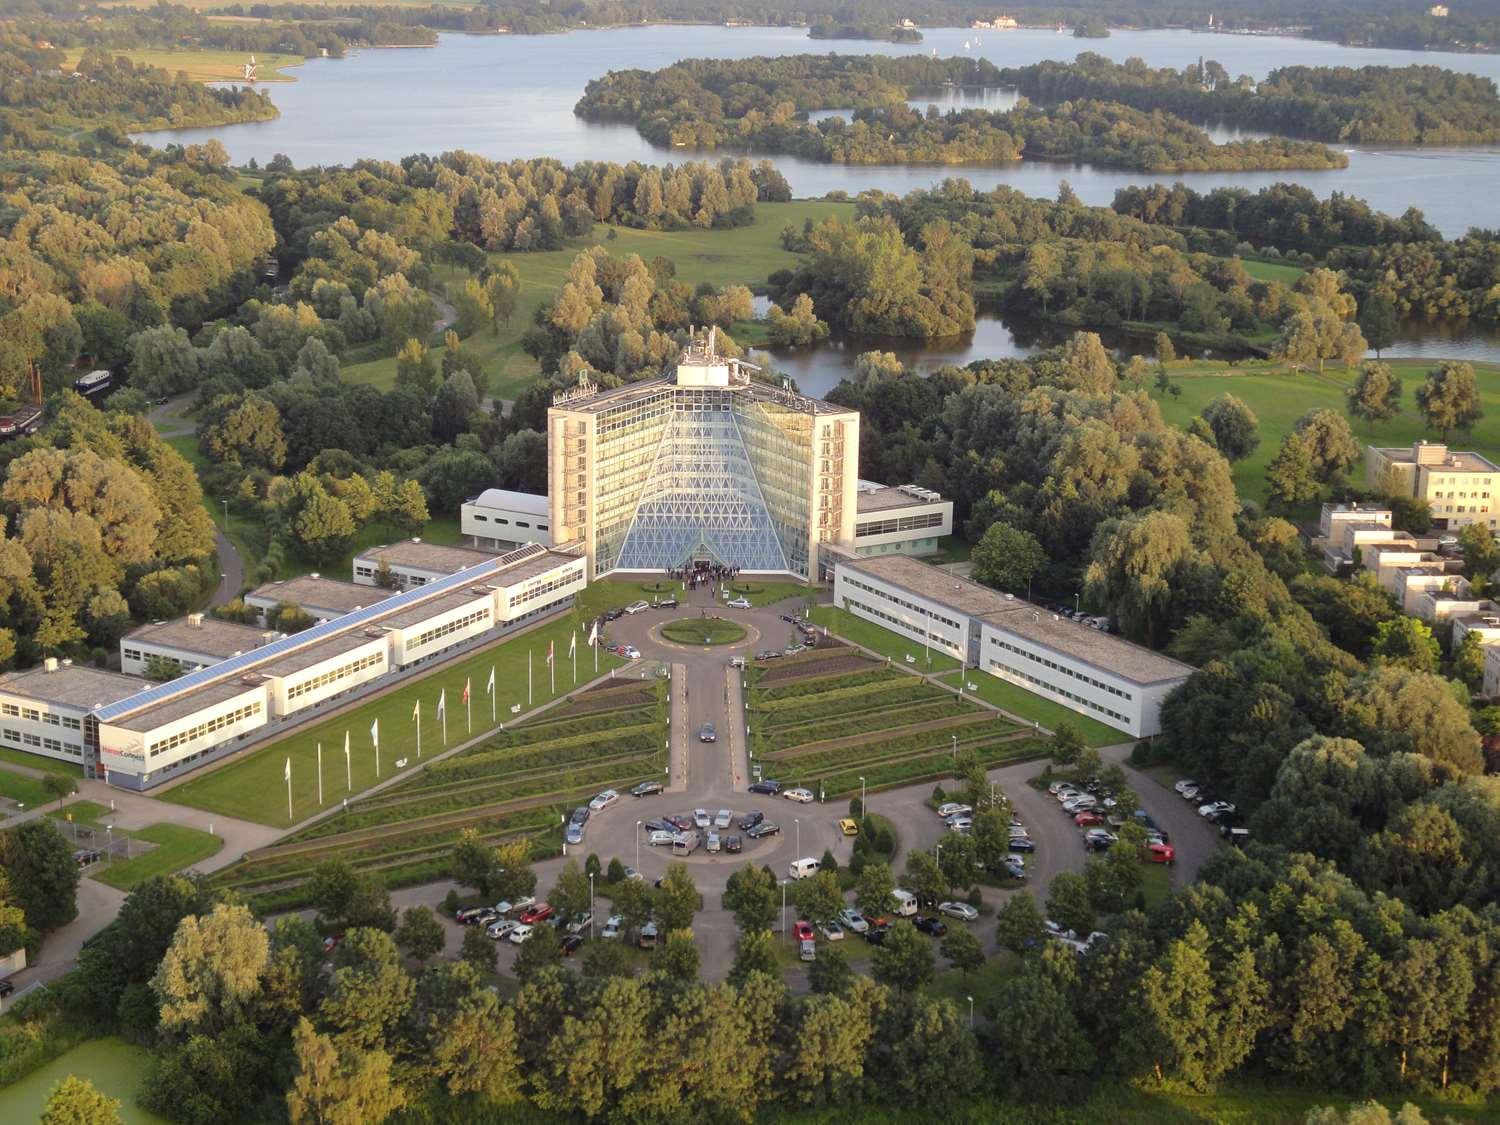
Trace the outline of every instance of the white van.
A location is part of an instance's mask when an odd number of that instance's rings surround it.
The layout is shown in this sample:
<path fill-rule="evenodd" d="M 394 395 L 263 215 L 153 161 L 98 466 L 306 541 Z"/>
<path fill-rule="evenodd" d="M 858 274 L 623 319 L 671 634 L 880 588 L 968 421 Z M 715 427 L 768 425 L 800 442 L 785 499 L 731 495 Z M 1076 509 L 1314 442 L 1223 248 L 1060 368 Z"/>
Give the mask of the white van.
<path fill-rule="evenodd" d="M 918 914 L 918 903 L 916 897 L 909 892 L 901 889 L 896 889 L 891 892 L 891 899 L 894 904 L 893 912 L 898 916 L 910 917 Z"/>
<path fill-rule="evenodd" d="M 802 879 L 810 877 L 816 874 L 820 868 L 819 860 L 808 857 L 793 861 L 789 866 L 789 878 L 794 879 Z"/>
<path fill-rule="evenodd" d="M 694 830 L 677 834 L 673 842 L 672 848 L 674 856 L 688 856 L 700 846 L 701 840 L 700 834 Z"/>

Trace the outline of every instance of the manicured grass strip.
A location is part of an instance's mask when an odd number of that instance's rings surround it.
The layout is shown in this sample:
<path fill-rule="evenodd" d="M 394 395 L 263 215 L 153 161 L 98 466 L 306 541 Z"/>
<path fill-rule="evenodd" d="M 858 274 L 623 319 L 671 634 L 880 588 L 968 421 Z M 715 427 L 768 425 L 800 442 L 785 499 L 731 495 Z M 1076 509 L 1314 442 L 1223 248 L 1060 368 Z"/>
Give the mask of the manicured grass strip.
<path fill-rule="evenodd" d="M 1095 747 L 1133 741 L 1133 737 L 1126 732 L 1109 726 L 1055 702 L 987 673 L 972 669 L 963 674 L 952 674 L 940 677 L 944 682 L 957 686 L 962 682 L 975 684 L 975 694 L 988 703 L 1050 730 L 1062 722 L 1069 722 L 1088 744 Z"/>
<path fill-rule="evenodd" d="M 570 636 L 578 628 L 573 615 L 568 614 L 539 628 L 477 652 L 449 666 L 356 706 L 351 712 L 301 728 L 218 769 L 188 781 L 162 794 L 161 799 L 282 828 L 333 806 L 396 774 L 396 760 L 407 759 L 407 769 L 417 764 L 413 708 L 420 700 L 424 755 L 436 754 L 443 746 L 436 710 L 440 690 L 446 689 L 449 745 L 468 738 L 461 695 L 467 678 L 471 685 L 475 734 L 491 729 L 485 688 L 492 666 L 496 671 L 498 717 L 504 722 L 512 704 L 527 705 L 528 652 L 531 656 L 532 706 L 543 704 L 574 690 L 571 667 L 566 655 Z M 594 677 L 592 655 L 587 650 L 578 654 L 579 685 Z M 286 759 L 291 758 L 293 815 L 288 818 L 283 772 Z M 550 641 L 557 651 L 556 692 L 551 692 L 546 656 Z M 380 774 L 378 778 L 370 726 L 378 719 L 380 735 Z M 318 803 L 317 744 L 322 743 L 323 803 Z M 600 672 L 624 663 L 610 653 L 599 653 Z M 352 748 L 347 771 L 342 749 L 346 731 Z"/>
<path fill-rule="evenodd" d="M 816 595 L 816 589 L 800 582 L 785 582 L 763 581 L 752 579 L 737 579 L 730 582 L 730 589 L 733 597 L 743 597 L 757 608 L 773 604 L 791 598 L 804 599 Z M 800 606 L 796 613 L 800 617 Z"/>
<path fill-rule="evenodd" d="M 1247 259 L 1239 259 L 1248 274 L 1257 281 L 1278 282 L 1291 286 L 1307 271 L 1301 266 Z"/>
<path fill-rule="evenodd" d="M 184 826 L 161 823 L 131 833 L 132 839 L 156 844 L 155 849 L 125 861 L 112 862 L 93 875 L 95 879 L 115 888 L 128 891 L 149 878 L 179 871 L 213 855 L 222 849 L 224 842 L 221 837 Z"/>
<path fill-rule="evenodd" d="M 23 775 L 6 769 L 0 769 L 0 796 L 22 803 L 29 809 L 36 808 L 55 800 L 43 787 L 41 780 Z"/>
<path fill-rule="evenodd" d="M 666 639 L 680 644 L 697 645 L 720 645 L 737 643 L 745 638 L 747 634 L 745 627 L 736 622 L 722 618 L 708 617 L 704 618 L 686 618 L 675 620 L 662 627 L 661 634 Z"/>
<path fill-rule="evenodd" d="M 887 657 L 892 663 L 923 673 L 939 673 L 954 670 L 960 666 L 958 660 L 934 648 L 925 652 L 921 639 L 914 641 L 836 607 L 818 606 L 812 610 L 811 620 L 817 624 L 826 626 L 837 636 Z"/>

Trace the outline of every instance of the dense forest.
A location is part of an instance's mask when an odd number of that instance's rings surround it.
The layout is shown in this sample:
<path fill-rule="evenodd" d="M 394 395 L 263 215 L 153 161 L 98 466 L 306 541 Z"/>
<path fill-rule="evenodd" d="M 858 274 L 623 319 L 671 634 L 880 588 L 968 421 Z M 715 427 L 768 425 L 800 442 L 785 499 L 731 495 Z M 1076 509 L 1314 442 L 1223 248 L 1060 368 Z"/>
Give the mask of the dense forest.
<path fill-rule="evenodd" d="M 1487 143 L 1500 139 L 1500 98 L 1491 79 L 1431 66 L 1349 68 L 1296 66 L 1274 69 L 1258 84 L 1245 75 L 1234 79 L 1213 59 L 1181 69 L 1152 69 L 1136 57 L 1119 64 L 1094 53 L 1083 53 L 1072 63 L 1049 61 L 1002 70 L 1000 82 L 1017 87 L 1021 94 L 1049 105 L 1081 99 L 1102 99 L 1149 111 L 1165 111 L 1195 122 L 1229 125 L 1341 143 L 1429 144 Z"/>
<path fill-rule="evenodd" d="M 1025 156 L 1073 160 L 1152 171 L 1345 167 L 1347 158 L 1316 143 L 1275 138 L 1217 145 L 1200 129 L 1164 111 L 1141 112 L 1115 102 L 1086 100 L 1045 107 L 1022 105 L 1008 113 L 974 109 L 920 113 L 905 103 L 946 85 L 998 85 L 1000 73 L 985 60 L 829 55 L 732 60 L 687 60 L 657 71 L 613 71 L 589 83 L 574 112 L 588 120 L 632 121 L 644 137 L 661 146 L 724 147 L 787 153 L 836 163 L 1000 163 Z M 850 121 L 836 115 L 812 124 L 805 115 L 816 109 L 852 109 Z"/>

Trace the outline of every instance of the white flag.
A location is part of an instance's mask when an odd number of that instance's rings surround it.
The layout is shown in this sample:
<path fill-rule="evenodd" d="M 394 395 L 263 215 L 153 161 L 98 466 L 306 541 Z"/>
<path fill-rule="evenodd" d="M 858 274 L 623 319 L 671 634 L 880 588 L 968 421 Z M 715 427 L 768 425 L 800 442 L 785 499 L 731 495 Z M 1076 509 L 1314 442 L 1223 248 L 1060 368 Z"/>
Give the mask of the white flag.
<path fill-rule="evenodd" d="M 594 619 L 587 642 L 591 647 L 597 644 L 599 632 L 598 623 L 598 619 Z"/>
<path fill-rule="evenodd" d="M 576 655 L 576 630 L 570 636 L 569 656 L 571 658 Z"/>
<path fill-rule="evenodd" d="M 420 702 L 419 700 L 415 703 L 412 717 L 414 722 L 420 722 Z"/>
<path fill-rule="evenodd" d="M 372 724 L 370 730 L 373 745 L 378 749 L 379 733 L 378 717 Z"/>
<path fill-rule="evenodd" d="M 436 711 L 437 716 L 440 720 L 445 717 L 446 703 L 446 689 L 443 689 L 440 693 Z"/>
<path fill-rule="evenodd" d="M 348 762 L 350 755 L 350 736 L 348 731 L 346 730 L 344 745 L 344 751 L 346 758 L 346 763 Z"/>
<path fill-rule="evenodd" d="M 288 756 L 285 761 L 284 776 L 284 780 L 289 782 L 291 778 L 290 758 Z"/>
<path fill-rule="evenodd" d="M 495 670 L 493 665 L 488 681 L 486 690 L 488 694 L 493 694 L 495 689 Z"/>

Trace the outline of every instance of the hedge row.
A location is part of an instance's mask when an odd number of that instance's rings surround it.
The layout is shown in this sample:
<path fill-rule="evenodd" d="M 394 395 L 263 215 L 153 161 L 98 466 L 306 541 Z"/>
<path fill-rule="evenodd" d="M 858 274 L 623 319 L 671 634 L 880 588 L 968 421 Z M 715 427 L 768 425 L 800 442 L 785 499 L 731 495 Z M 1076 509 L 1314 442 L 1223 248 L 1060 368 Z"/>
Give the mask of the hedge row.
<path fill-rule="evenodd" d="M 864 776 L 866 791 L 907 785 L 951 776 L 951 765 L 946 756 L 940 752 L 924 756 L 914 757 L 873 767 L 837 773 L 822 779 L 825 797 L 830 798 L 860 793 L 860 777 Z M 1032 737 L 1007 741 L 1001 741 L 977 750 L 980 761 L 987 769 L 998 765 L 1047 756 L 1051 752 L 1047 745 Z"/>
<path fill-rule="evenodd" d="M 950 694 L 948 698 L 887 705 L 793 725 L 777 726 L 760 739 L 760 753 L 771 753 L 799 745 L 867 733 L 898 730 L 907 726 L 957 715 L 966 709 L 965 704 L 956 704 Z"/>
<path fill-rule="evenodd" d="M 552 767 L 584 767 L 611 758 L 640 754 L 661 749 L 667 738 L 664 727 L 648 727 L 645 731 L 618 738 L 595 735 L 588 741 L 560 747 L 555 744 L 507 752 L 506 756 L 478 763 L 455 760 L 438 764 L 368 802 L 413 798 L 474 784 L 503 784 L 507 779 L 520 777 L 537 770 Z"/>
<path fill-rule="evenodd" d="M 831 672 L 827 675 L 810 675 L 782 684 L 773 684 L 762 687 L 755 684 L 754 693 L 758 700 L 765 702 L 787 699 L 824 692 L 833 687 L 851 687 L 866 683 L 880 682 L 910 675 L 900 671 L 869 662 L 871 666 L 865 670 Z"/>
<path fill-rule="evenodd" d="M 795 767 L 800 771 L 813 768 L 874 759 L 904 752 L 919 752 L 929 749 L 952 748 L 955 735 L 959 746 L 975 740 L 987 741 L 1001 734 L 1013 734 L 1016 729 L 1012 724 L 998 723 L 984 715 L 976 715 L 973 721 L 937 729 L 903 733 L 896 731 L 889 737 L 856 742 L 850 745 L 822 750 L 816 748 L 817 744 L 806 744 L 807 750 L 799 747 L 766 755 L 766 759 L 780 762 L 787 768 Z"/>
<path fill-rule="evenodd" d="M 484 753 L 458 756 L 429 765 L 414 781 L 438 777 L 452 779 L 504 773 L 510 762 L 530 761 L 542 755 L 542 759 L 578 747 L 599 749 L 605 731 L 593 731 L 507 748 L 490 750 Z M 638 746 L 658 745 L 666 740 L 664 724 L 649 722 L 625 726 L 616 726 L 608 732 L 608 740 L 623 752 Z M 411 782 L 406 782 L 401 788 L 411 787 Z"/>
<path fill-rule="evenodd" d="M 878 683 L 787 701 L 789 706 L 767 711 L 756 708 L 757 725 L 767 729 L 793 725 L 828 718 L 850 715 L 869 710 L 883 709 L 895 704 L 912 704 L 954 697 L 952 692 L 909 676 L 906 683 Z"/>

